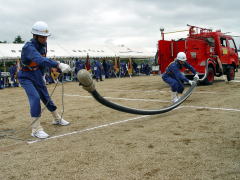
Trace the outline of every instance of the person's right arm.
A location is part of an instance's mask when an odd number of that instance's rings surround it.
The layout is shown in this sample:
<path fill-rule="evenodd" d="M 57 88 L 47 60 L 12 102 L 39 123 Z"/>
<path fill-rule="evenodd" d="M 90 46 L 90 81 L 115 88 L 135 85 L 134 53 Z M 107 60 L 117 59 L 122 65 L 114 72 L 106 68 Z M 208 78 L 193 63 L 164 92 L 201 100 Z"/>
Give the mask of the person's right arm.
<path fill-rule="evenodd" d="M 37 51 L 35 47 L 30 44 L 26 45 L 23 49 L 23 51 L 25 58 L 31 61 L 35 62 L 39 65 L 42 66 L 46 65 L 50 67 L 58 67 L 58 65 L 59 63 L 55 61 L 48 58 L 44 57 Z"/>

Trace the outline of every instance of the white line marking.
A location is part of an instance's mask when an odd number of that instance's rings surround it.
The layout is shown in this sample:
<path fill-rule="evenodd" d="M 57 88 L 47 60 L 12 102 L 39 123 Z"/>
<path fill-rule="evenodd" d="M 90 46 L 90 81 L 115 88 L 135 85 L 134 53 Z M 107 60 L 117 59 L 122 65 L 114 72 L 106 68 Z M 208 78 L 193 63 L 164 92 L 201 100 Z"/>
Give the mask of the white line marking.
<path fill-rule="evenodd" d="M 150 99 L 140 99 L 126 98 L 119 98 L 109 97 L 105 97 L 103 98 L 110 99 L 120 100 L 133 101 L 146 101 L 150 102 L 148 101 L 153 102 L 169 102 L 171 101 L 164 100 Z M 75 95 L 63 94 L 66 96 L 76 96 L 86 98 L 94 98 L 91 96 L 87 96 Z"/>
<path fill-rule="evenodd" d="M 135 101 L 144 101 L 159 102 L 171 102 L 169 101 L 164 100 L 150 99 L 139 99 L 125 98 L 118 98 L 108 97 L 104 97 L 107 99 L 115 99 L 120 100 Z"/>
<path fill-rule="evenodd" d="M 227 108 L 223 108 L 209 107 L 205 106 L 207 107 L 201 106 L 183 106 L 185 105 L 181 106 L 181 107 L 186 108 L 190 108 L 203 109 L 218 110 L 227 111 L 231 111 L 240 112 L 240 109 Z"/>
<path fill-rule="evenodd" d="M 128 119 L 115 122 L 109 123 L 94 127 L 85 129 L 79 131 L 75 131 L 68 133 L 60 135 L 50 137 L 46 139 L 41 140 L 39 139 L 40 140 L 29 141 L 26 143 L 31 144 L 38 142 L 45 141 L 50 139 L 54 139 L 57 138 L 71 135 L 76 134 L 77 134 L 93 130 L 101 128 L 110 126 L 118 124 L 123 123 L 130 121 L 136 120 L 139 119 L 150 116 L 151 115 L 146 115 L 144 116 L 140 116 L 133 118 Z"/>
<path fill-rule="evenodd" d="M 147 91 L 141 90 L 128 90 L 114 89 L 105 89 L 103 90 L 110 91 L 117 91 L 122 92 L 120 91 L 125 92 L 165 92 L 163 93 L 167 92 L 171 92 L 170 91 L 166 91 L 156 90 L 145 90 Z"/>
<path fill-rule="evenodd" d="M 229 82 L 235 82 L 239 83 L 240 81 L 240 80 L 232 80 Z"/>
<path fill-rule="evenodd" d="M 74 97 L 79 96 L 77 97 L 90 98 L 94 98 L 92 96 L 88 96 L 76 95 L 64 94 L 64 96 L 68 96 L 72 97 L 70 96 Z"/>
<path fill-rule="evenodd" d="M 111 91 L 117 91 L 122 92 L 120 91 L 125 92 L 146 92 L 147 93 L 154 92 L 167 93 L 165 92 L 169 93 L 172 91 L 167 91 L 153 90 L 146 90 L 148 91 L 140 90 L 121 90 L 117 89 L 119 90 L 115 89 L 108 89 L 104 91 L 106 91 L 110 90 Z M 194 91 L 193 93 L 206 94 L 216 94 L 216 92 L 208 91 L 203 91 L 205 92 L 202 91 L 198 92 Z"/>

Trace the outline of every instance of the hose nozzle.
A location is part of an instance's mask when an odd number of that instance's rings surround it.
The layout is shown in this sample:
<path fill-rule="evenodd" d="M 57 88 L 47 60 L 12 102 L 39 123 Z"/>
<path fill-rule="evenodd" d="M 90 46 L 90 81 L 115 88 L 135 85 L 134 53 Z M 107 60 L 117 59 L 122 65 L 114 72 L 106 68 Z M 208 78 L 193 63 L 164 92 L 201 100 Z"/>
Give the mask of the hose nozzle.
<path fill-rule="evenodd" d="M 90 73 L 87 70 L 83 69 L 79 71 L 78 70 L 77 77 L 80 83 L 80 85 L 82 85 L 84 89 L 91 93 L 91 92 L 95 91 L 95 86 L 92 78 Z"/>

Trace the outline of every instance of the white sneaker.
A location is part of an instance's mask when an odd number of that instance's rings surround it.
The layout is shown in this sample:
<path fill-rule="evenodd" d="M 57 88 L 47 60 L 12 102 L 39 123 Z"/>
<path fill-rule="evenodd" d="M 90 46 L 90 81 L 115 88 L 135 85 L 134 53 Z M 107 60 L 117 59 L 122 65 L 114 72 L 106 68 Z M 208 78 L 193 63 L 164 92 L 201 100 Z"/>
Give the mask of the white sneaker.
<path fill-rule="evenodd" d="M 172 101 L 173 103 L 177 102 L 179 98 L 177 97 L 173 98 Z"/>
<path fill-rule="evenodd" d="M 57 119 L 53 121 L 52 124 L 57 125 L 59 125 L 66 126 L 70 124 L 71 123 L 63 119 Z"/>
<path fill-rule="evenodd" d="M 38 130 L 36 131 L 31 133 L 31 136 L 42 139 L 48 138 L 49 136 L 47 133 L 42 130 Z"/>
<path fill-rule="evenodd" d="M 178 93 L 177 92 L 173 92 L 171 93 L 171 97 L 172 101 L 171 99 L 172 103 L 173 103 L 177 102 L 179 98 L 178 97 Z"/>

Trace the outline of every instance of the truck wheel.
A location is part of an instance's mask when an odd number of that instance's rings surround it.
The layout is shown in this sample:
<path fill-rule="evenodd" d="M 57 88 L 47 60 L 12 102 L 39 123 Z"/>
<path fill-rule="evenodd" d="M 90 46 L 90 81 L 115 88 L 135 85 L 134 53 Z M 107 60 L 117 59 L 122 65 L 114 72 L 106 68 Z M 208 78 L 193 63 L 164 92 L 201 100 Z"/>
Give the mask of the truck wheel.
<path fill-rule="evenodd" d="M 204 84 L 208 85 L 212 85 L 214 80 L 214 69 L 211 67 L 209 67 L 208 70 L 208 74 L 206 78 L 203 82 Z"/>
<path fill-rule="evenodd" d="M 234 80 L 235 76 L 235 70 L 233 66 L 232 67 L 231 65 L 227 71 L 227 80 L 229 81 Z"/>

